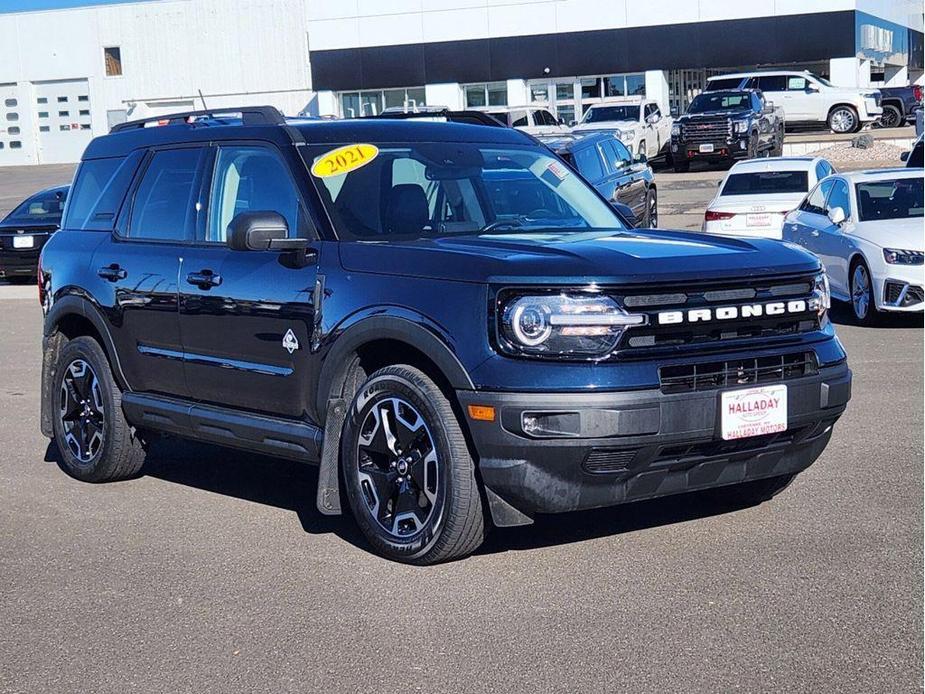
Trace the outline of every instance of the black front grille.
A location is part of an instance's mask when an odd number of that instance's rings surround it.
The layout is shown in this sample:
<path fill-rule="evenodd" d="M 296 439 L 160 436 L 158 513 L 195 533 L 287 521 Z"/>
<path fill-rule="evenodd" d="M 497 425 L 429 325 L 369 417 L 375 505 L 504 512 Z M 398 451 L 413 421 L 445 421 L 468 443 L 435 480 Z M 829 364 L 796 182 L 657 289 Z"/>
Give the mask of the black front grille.
<path fill-rule="evenodd" d="M 719 440 L 663 447 L 657 454 L 654 462 L 663 464 L 668 463 L 681 462 L 687 459 L 695 459 L 719 457 L 752 453 L 756 451 L 763 451 L 772 446 L 784 447 L 797 441 L 805 434 L 809 433 L 813 425 L 776 433 L 727 441 Z"/>
<path fill-rule="evenodd" d="M 685 144 L 694 144 L 724 141 L 732 135 L 732 128 L 731 121 L 725 118 L 715 120 L 693 121 L 682 126 L 682 136 Z"/>
<path fill-rule="evenodd" d="M 903 307 L 907 307 L 924 301 L 923 288 L 915 285 L 909 285 L 904 295 L 902 290 L 908 286 L 905 283 L 893 281 L 887 281 L 884 290 L 886 303 Z"/>
<path fill-rule="evenodd" d="M 584 469 L 588 472 L 598 474 L 623 472 L 628 470 L 639 449 L 638 448 L 626 449 L 594 448 L 587 456 L 583 464 Z"/>
<path fill-rule="evenodd" d="M 666 394 L 708 390 L 788 380 L 816 374 L 819 370 L 814 352 L 797 353 L 751 358 L 744 358 L 710 362 L 660 367 L 659 374 L 661 392 Z"/>
<path fill-rule="evenodd" d="M 813 299 L 813 277 L 790 277 L 714 282 L 690 283 L 683 286 L 649 287 L 638 290 L 628 288 L 614 298 L 630 312 L 648 314 L 646 324 L 627 328 L 617 347 L 617 356 L 624 358 L 647 357 L 661 350 L 667 353 L 681 349 L 685 351 L 704 351 L 734 344 L 738 341 L 757 340 L 765 341 L 797 336 L 820 329 L 820 321 L 817 311 L 810 306 Z M 768 314 L 763 309 L 769 303 L 782 303 L 786 306 L 798 301 L 805 301 L 805 311 Z M 673 322 L 663 322 L 659 315 L 665 312 L 681 313 L 681 319 Z M 705 318 L 701 315 L 693 319 L 689 312 L 707 308 L 711 314 Z M 750 309 L 760 305 L 762 309 L 760 316 Z"/>

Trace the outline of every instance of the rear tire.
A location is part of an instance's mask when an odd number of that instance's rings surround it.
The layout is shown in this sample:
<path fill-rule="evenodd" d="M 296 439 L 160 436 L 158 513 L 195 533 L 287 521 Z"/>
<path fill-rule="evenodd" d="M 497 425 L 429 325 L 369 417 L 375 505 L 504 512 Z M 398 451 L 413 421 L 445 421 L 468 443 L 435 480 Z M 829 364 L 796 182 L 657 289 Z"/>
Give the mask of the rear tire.
<path fill-rule="evenodd" d="M 382 368 L 371 375 L 356 392 L 345 421 L 341 447 L 341 463 L 348 500 L 359 527 L 378 553 L 390 559 L 411 564 L 431 564 L 467 556 L 480 546 L 486 534 L 486 525 L 473 461 L 460 426 L 449 400 L 434 382 L 422 372 L 410 366 L 399 365 Z"/>
<path fill-rule="evenodd" d="M 771 156 L 778 157 L 783 156 L 784 134 L 783 128 L 781 129 L 776 138 L 771 152 Z"/>
<path fill-rule="evenodd" d="M 60 452 L 62 466 L 69 475 L 86 482 L 104 482 L 120 480 L 136 476 L 142 467 L 145 455 L 142 443 L 124 417 L 121 405 L 121 392 L 113 377 L 106 355 L 99 344 L 91 337 L 82 336 L 70 341 L 62 348 L 56 368 L 52 394 L 54 439 Z"/>

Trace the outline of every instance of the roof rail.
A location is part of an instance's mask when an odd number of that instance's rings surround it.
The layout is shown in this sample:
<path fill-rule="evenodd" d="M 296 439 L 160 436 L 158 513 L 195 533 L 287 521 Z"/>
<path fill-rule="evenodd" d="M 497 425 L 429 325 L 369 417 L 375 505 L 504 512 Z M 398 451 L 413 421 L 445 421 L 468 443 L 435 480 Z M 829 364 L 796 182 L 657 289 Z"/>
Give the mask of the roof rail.
<path fill-rule="evenodd" d="M 240 114 L 242 121 L 244 125 L 282 125 L 286 123 L 286 119 L 278 109 L 272 106 L 246 106 L 184 112 L 154 116 L 117 124 L 112 127 L 110 132 L 118 132 L 145 127 L 150 123 L 156 123 L 162 125 L 191 124 L 192 119 L 203 118 L 216 118 L 223 115 Z"/>
<path fill-rule="evenodd" d="M 362 116 L 363 119 L 408 119 L 445 118 L 448 122 L 463 123 L 496 127 L 509 127 L 488 114 L 480 111 L 468 110 L 454 111 L 447 109 L 430 111 L 385 113 L 369 116 Z"/>

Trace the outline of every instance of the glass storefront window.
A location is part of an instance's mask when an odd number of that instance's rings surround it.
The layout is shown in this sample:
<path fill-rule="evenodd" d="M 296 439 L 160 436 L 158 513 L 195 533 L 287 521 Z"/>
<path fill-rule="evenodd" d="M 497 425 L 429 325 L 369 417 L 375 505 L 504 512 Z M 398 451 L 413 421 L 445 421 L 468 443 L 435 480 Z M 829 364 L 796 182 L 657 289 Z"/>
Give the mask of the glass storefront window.
<path fill-rule="evenodd" d="M 625 93 L 628 95 L 637 95 L 644 96 L 646 92 L 645 83 L 645 74 L 629 74 L 625 76 L 626 84 L 626 89 Z"/>
<path fill-rule="evenodd" d="M 340 94 L 341 110 L 342 116 L 346 118 L 374 115 L 380 114 L 385 108 L 411 109 L 425 105 L 425 88 L 398 88 L 394 89 L 376 90 L 357 92 L 345 92 Z"/>
<path fill-rule="evenodd" d="M 465 85 L 464 89 L 466 108 L 478 108 L 488 106 L 507 106 L 507 88 L 506 83 L 492 83 L 486 84 Z"/>
<path fill-rule="evenodd" d="M 604 77 L 604 97 L 617 97 L 626 95 L 625 86 L 625 80 L 623 75 Z"/>
<path fill-rule="evenodd" d="M 581 92 L 581 99 L 594 99 L 601 98 L 602 94 L 601 89 L 601 84 L 602 80 L 598 78 L 580 78 Z"/>
<path fill-rule="evenodd" d="M 574 98 L 574 86 L 572 82 L 556 83 L 556 100 L 570 100 Z"/>
<path fill-rule="evenodd" d="M 547 84 L 543 83 L 544 84 L 530 84 L 530 95 L 531 101 L 536 103 L 547 102 L 549 98 L 548 95 L 549 92 Z"/>

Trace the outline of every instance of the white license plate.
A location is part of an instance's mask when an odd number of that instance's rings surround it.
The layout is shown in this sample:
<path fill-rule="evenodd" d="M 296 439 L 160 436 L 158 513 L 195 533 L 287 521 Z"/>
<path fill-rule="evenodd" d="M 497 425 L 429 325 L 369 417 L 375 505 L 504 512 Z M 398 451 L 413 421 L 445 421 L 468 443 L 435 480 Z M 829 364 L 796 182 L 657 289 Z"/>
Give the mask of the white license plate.
<path fill-rule="evenodd" d="M 34 240 L 33 236 L 29 235 L 30 236 L 12 236 L 12 247 L 14 248 L 21 249 L 34 248 Z"/>
<path fill-rule="evenodd" d="M 746 227 L 768 227 L 771 223 L 771 214 L 746 214 Z"/>
<path fill-rule="evenodd" d="M 699 147 L 699 153 L 710 153 L 714 152 L 714 144 L 700 144 Z"/>
<path fill-rule="evenodd" d="M 721 430 L 723 440 L 730 440 L 782 432 L 787 429 L 787 386 L 782 384 L 773 386 L 757 387 L 721 393 Z"/>

